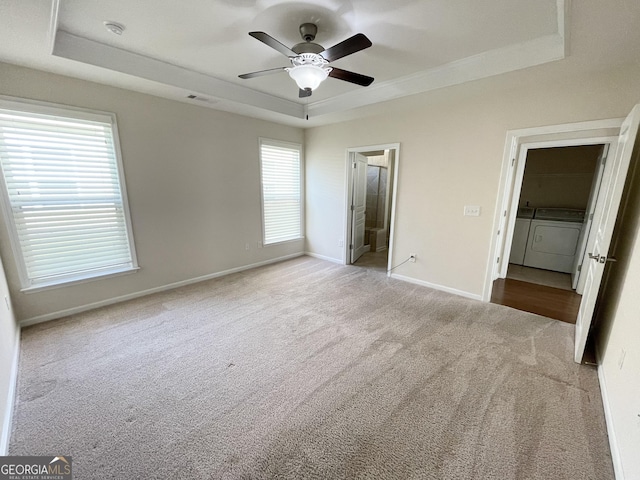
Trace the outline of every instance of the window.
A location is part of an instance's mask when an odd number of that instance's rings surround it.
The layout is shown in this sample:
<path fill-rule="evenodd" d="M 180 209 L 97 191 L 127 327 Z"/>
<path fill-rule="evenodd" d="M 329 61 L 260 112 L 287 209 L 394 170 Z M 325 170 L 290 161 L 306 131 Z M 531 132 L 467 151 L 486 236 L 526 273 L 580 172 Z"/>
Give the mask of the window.
<path fill-rule="evenodd" d="M 264 245 L 272 244 L 302 238 L 302 201 L 301 172 L 301 146 L 299 145 L 269 140 L 260 139 L 260 159 L 261 167 Z"/>
<path fill-rule="evenodd" d="M 30 290 L 138 269 L 137 268 L 118 146 L 115 119 L 114 115 L 67 109 L 0 98 L 0 166 L 2 170 L 2 200 L 23 290 Z"/>

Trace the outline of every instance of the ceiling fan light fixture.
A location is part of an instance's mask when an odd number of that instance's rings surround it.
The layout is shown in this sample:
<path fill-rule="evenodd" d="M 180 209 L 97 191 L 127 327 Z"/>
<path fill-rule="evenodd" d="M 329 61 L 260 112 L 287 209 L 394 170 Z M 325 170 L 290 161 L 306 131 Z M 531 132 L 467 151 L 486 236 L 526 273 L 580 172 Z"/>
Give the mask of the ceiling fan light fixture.
<path fill-rule="evenodd" d="M 329 63 L 372 46 L 371 42 L 364 34 L 359 33 L 327 49 L 318 44 L 313 43 L 317 30 L 317 25 L 309 23 L 300 25 L 300 32 L 304 42 L 297 44 L 290 48 L 264 32 L 257 31 L 249 32 L 249 35 L 289 58 L 292 67 L 281 67 L 238 75 L 242 79 L 247 79 L 284 71 L 295 81 L 299 89 L 299 98 L 311 97 L 312 92 L 329 76 L 336 79 L 362 86 L 368 86 L 373 82 L 374 78 L 345 70 L 328 66 Z"/>
<path fill-rule="evenodd" d="M 315 90 L 328 76 L 331 69 L 309 64 L 303 64 L 286 69 L 290 76 L 301 90 Z"/>

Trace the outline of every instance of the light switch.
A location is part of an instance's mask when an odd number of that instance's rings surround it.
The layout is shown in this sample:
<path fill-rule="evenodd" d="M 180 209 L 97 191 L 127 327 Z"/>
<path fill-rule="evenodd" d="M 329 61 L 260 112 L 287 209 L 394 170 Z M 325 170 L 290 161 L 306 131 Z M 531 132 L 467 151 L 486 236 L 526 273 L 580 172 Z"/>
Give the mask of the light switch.
<path fill-rule="evenodd" d="M 465 206 L 464 209 L 464 216 L 480 216 L 481 208 L 480 206 Z"/>

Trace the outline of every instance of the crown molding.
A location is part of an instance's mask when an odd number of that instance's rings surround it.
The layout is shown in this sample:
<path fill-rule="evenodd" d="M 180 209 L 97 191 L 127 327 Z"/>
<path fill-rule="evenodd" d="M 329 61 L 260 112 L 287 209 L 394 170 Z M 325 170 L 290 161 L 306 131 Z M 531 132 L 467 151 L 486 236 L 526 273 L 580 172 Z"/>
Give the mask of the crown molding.
<path fill-rule="evenodd" d="M 61 0 L 52 0 L 50 31 L 51 55 L 119 72 L 173 87 L 215 100 L 203 105 L 212 108 L 241 111 L 245 114 L 291 123 L 361 107 L 493 76 L 563 59 L 568 55 L 569 19 L 571 0 L 557 0 L 557 33 L 536 38 L 526 42 L 484 52 L 418 73 L 375 84 L 366 88 L 307 104 L 299 103 L 269 94 L 143 55 L 108 45 L 58 29 L 58 14 Z"/>

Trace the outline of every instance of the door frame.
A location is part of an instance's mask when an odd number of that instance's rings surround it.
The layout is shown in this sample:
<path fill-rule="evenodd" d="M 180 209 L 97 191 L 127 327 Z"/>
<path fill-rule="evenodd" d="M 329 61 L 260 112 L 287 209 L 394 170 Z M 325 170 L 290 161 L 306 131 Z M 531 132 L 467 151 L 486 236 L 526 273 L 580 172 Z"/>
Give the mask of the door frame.
<path fill-rule="evenodd" d="M 616 118 L 602 120 L 538 127 L 507 131 L 500 180 L 498 188 L 499 194 L 495 206 L 491 241 L 486 270 L 482 299 L 486 302 L 490 301 L 494 279 L 505 278 L 517 212 L 518 202 L 524 174 L 524 166 L 529 149 L 553 146 L 570 146 L 608 143 L 612 145 L 607 155 L 614 155 L 618 136 L 624 118 Z"/>
<path fill-rule="evenodd" d="M 346 265 L 350 264 L 350 248 L 352 232 L 352 216 L 351 207 L 353 196 L 353 168 L 351 167 L 355 153 L 364 153 L 379 150 L 394 150 L 393 175 L 391 202 L 390 230 L 389 239 L 388 253 L 387 276 L 389 276 L 393 257 L 393 250 L 395 242 L 395 230 L 396 208 L 398 185 L 399 164 L 400 156 L 400 142 L 396 143 L 391 143 L 348 148 L 346 152 L 345 171 L 346 169 L 345 195 L 345 204 L 344 235 L 345 241 L 344 245 L 342 263 Z"/>
<path fill-rule="evenodd" d="M 353 264 L 365 253 L 370 249 L 369 240 L 366 236 L 366 226 L 368 179 L 369 157 L 357 152 L 351 152 L 352 170 L 353 175 L 352 188 L 352 206 L 350 210 L 352 215 L 349 263 Z"/>
<path fill-rule="evenodd" d="M 505 235 L 503 241 L 502 255 L 497 258 L 494 267 L 493 279 L 502 278 L 506 277 L 509 261 L 519 202 L 526 164 L 527 158 L 530 150 L 545 148 L 551 148 L 577 146 L 584 146 L 604 144 L 609 146 L 607 157 L 615 153 L 616 145 L 618 139 L 617 135 L 607 137 L 595 137 L 584 139 L 560 140 L 538 142 L 524 143 L 520 145 L 520 152 L 515 167 L 515 175 L 512 189 L 513 191 L 507 212 L 506 220 L 503 225 Z"/>

